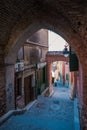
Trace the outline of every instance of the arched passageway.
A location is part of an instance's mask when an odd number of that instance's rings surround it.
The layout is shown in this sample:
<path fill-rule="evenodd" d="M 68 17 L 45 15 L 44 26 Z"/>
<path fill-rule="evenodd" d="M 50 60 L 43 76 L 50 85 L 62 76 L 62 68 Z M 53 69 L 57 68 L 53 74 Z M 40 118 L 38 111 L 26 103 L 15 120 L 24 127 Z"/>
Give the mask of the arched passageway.
<path fill-rule="evenodd" d="M 19 51 L 20 46 L 24 44 L 25 40 L 35 32 L 40 29 L 43 28 L 49 29 L 59 34 L 71 45 L 72 45 L 77 55 L 82 66 L 82 88 L 81 97 L 82 101 L 81 108 L 81 116 L 83 127 L 87 129 L 86 125 L 87 121 L 86 117 L 87 101 L 86 103 L 87 93 L 87 65 L 86 59 L 87 57 L 87 40 L 86 35 L 87 37 L 87 32 L 86 23 L 87 25 L 86 18 L 87 13 L 86 8 L 86 2 L 81 3 L 83 2 L 67 1 L 46 1 L 48 0 L 42 1 L 38 0 L 36 1 L 34 0 L 30 1 L 26 0 L 26 3 L 24 0 L 22 1 L 15 1 L 15 3 L 6 1 L 2 1 L 0 6 L 2 6 L 1 10 L 1 14 L 3 14 L 0 22 L 2 32 L 1 30 L 0 35 L 1 35 L 0 42 L 0 76 L 1 84 L 0 86 L 2 90 L 2 94 L 1 92 L 2 97 L 1 99 L 2 105 L 1 110 L 3 108 L 4 110 L 5 106 L 6 97 L 5 94 L 5 89 L 6 83 L 5 85 L 6 74 L 5 76 L 6 70 L 7 70 L 7 75 L 10 74 L 10 77 L 13 77 L 12 82 L 14 78 L 13 76 L 13 66 L 15 62 L 17 53 L 18 49 Z M 10 71 L 8 71 L 8 69 L 6 69 L 7 66 L 11 67 Z M 13 86 L 15 85 L 13 84 L 9 84 Z M 12 91 L 14 91 L 13 88 Z M 12 96 L 14 99 L 13 95 Z"/>
<path fill-rule="evenodd" d="M 56 61 L 62 61 L 69 62 L 69 58 L 67 57 L 63 57 L 65 56 L 61 53 L 63 52 L 54 52 L 56 51 L 51 52 L 49 51 L 46 56 L 47 66 L 47 71 L 48 81 L 49 91 L 50 95 L 53 91 L 52 78 L 52 63 Z"/>
<path fill-rule="evenodd" d="M 48 79 L 49 93 L 48 91 L 49 94 L 47 95 L 51 95 L 53 93 L 53 89 L 52 76 L 52 63 L 56 61 L 62 61 L 63 63 L 62 64 L 63 78 L 62 76 L 63 80 L 63 84 L 65 84 L 65 78 L 66 80 L 65 75 L 65 63 L 64 62 L 69 63 L 69 57 L 66 57 L 64 56 L 62 51 L 57 52 L 59 51 L 55 52 L 57 51 L 49 51 L 46 56 L 47 66 L 47 73 Z M 74 99 L 76 96 L 77 82 L 77 72 L 73 71 L 74 72 L 70 72 L 70 68 L 68 65 L 68 70 L 70 74 L 70 78 L 71 90 L 71 94 L 70 95 L 71 99 Z"/>

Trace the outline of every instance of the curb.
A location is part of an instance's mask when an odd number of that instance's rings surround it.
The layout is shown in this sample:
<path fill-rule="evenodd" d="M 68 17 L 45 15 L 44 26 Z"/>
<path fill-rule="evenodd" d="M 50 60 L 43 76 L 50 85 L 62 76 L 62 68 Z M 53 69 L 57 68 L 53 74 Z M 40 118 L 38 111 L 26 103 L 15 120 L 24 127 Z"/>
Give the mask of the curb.
<path fill-rule="evenodd" d="M 49 89 L 49 87 L 47 87 L 42 93 L 41 95 L 44 95 L 46 97 L 52 97 L 53 93 L 54 95 L 54 90 L 49 94 L 46 95 L 48 96 L 45 95 L 46 93 Z"/>
<path fill-rule="evenodd" d="M 44 95 L 49 88 L 48 86 L 41 94 L 42 95 Z"/>
<path fill-rule="evenodd" d="M 54 91 L 52 91 L 49 96 L 50 97 L 52 97 L 54 93 Z"/>
<path fill-rule="evenodd" d="M 79 117 L 80 119 L 79 115 L 78 106 L 78 102 L 76 98 L 74 100 L 74 118 L 75 130 L 81 130 L 80 125 L 80 120 Z"/>
<path fill-rule="evenodd" d="M 9 111 L 4 115 L 0 118 L 0 126 L 12 116 L 16 115 L 20 115 L 25 113 L 27 111 L 35 104 L 37 100 L 34 100 L 34 101 L 28 104 L 25 108 L 17 110 L 11 110 Z"/>

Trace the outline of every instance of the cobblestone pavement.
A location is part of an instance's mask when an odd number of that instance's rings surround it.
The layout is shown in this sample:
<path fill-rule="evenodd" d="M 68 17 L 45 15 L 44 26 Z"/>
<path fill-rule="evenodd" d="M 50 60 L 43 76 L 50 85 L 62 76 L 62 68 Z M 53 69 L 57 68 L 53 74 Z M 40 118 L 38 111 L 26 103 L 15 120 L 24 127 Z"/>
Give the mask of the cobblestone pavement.
<path fill-rule="evenodd" d="M 73 101 L 69 99 L 69 89 L 61 86 L 62 87 L 54 87 L 54 94 L 49 98 L 45 97 L 42 95 L 39 96 L 37 102 L 32 106 L 30 110 L 25 113 L 21 115 L 19 115 L 13 116 L 0 127 L 0 130 L 74 130 L 74 103 Z"/>

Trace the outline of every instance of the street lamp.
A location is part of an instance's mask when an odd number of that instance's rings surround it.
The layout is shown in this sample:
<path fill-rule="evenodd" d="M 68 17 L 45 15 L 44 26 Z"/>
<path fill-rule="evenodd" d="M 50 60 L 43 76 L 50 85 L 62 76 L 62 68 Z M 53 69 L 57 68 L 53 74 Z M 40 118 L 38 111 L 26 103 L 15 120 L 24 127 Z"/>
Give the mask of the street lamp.
<path fill-rule="evenodd" d="M 67 57 L 69 56 L 69 52 L 66 45 L 65 44 L 65 48 L 63 50 L 63 54 L 66 58 Z"/>
<path fill-rule="evenodd" d="M 67 49 L 68 45 L 65 45 L 64 49 L 63 50 L 63 55 L 66 57 L 70 56 L 69 57 L 69 64 L 70 72 L 73 71 L 78 71 L 79 65 L 78 58 L 71 46 L 69 46 L 69 50 Z"/>

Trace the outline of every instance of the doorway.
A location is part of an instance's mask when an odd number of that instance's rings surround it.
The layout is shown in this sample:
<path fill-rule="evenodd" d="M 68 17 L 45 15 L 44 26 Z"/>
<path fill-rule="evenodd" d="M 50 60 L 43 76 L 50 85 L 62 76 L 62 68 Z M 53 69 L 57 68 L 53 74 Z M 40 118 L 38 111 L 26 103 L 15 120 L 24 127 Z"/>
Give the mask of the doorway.
<path fill-rule="evenodd" d="M 30 102 L 34 100 L 34 90 L 32 86 L 32 74 L 31 76 L 25 77 L 24 80 L 24 85 L 25 99 L 25 105 L 26 105 Z"/>

